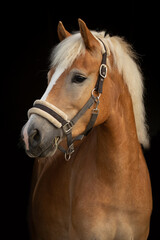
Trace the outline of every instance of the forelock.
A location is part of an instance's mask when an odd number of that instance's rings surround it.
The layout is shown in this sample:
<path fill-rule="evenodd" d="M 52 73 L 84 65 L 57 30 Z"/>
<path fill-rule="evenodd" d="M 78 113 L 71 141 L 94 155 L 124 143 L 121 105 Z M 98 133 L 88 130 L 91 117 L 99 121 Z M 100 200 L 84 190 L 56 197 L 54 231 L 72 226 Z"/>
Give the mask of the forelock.
<path fill-rule="evenodd" d="M 79 32 L 70 36 L 58 44 L 53 50 L 51 54 L 51 59 L 50 57 L 51 63 L 51 67 L 55 67 L 59 66 L 65 70 L 65 69 L 69 68 L 78 56 L 85 53 L 85 46 L 82 38 Z"/>

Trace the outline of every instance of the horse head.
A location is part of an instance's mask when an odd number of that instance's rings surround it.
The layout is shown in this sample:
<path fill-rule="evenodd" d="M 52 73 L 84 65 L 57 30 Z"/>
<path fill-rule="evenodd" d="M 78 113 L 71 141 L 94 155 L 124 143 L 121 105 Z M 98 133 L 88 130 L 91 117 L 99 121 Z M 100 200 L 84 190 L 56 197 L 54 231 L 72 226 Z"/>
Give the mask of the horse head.
<path fill-rule="evenodd" d="M 80 32 L 71 35 L 64 27 L 61 21 L 58 25 L 58 35 L 60 42 L 54 49 L 51 55 L 51 65 L 48 74 L 48 86 L 41 99 L 35 102 L 33 108 L 30 109 L 28 113 L 29 119 L 22 130 L 22 137 L 24 141 L 27 154 L 31 157 L 41 157 L 52 156 L 56 151 L 61 141 L 64 143 L 67 135 L 68 147 L 69 153 L 74 151 L 73 146 L 73 141 L 82 137 L 94 126 L 96 126 L 104 122 L 108 117 L 111 110 L 111 102 L 113 102 L 115 98 L 116 90 L 113 94 L 113 86 L 112 81 L 105 81 L 105 77 L 109 78 L 107 74 L 107 68 L 106 64 L 107 54 L 109 55 L 109 51 L 102 40 L 104 36 L 99 35 L 95 32 L 91 32 L 83 21 L 79 18 L 79 26 Z M 98 100 L 102 92 L 102 86 L 105 92 L 101 97 L 101 101 Z M 70 136 L 64 130 L 64 126 L 68 132 L 72 129 Z M 63 147 L 60 149 L 66 153 Z M 100 111 L 98 115 L 98 107 Z M 97 85 L 100 85 L 98 90 Z"/>

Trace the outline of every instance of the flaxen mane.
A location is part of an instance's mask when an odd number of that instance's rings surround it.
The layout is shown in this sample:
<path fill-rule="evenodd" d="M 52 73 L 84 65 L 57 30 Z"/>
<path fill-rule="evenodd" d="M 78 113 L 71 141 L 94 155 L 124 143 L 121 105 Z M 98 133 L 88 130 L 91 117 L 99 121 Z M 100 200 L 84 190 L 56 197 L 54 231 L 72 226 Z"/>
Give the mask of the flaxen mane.
<path fill-rule="evenodd" d="M 128 43 L 121 38 L 116 36 L 112 37 L 108 35 L 104 38 L 104 32 L 98 32 L 92 31 L 92 33 L 96 38 L 100 38 L 105 44 L 107 49 L 108 57 L 111 51 L 113 57 L 114 63 L 117 67 L 120 73 L 123 74 L 123 78 L 128 87 L 131 97 L 133 105 L 135 119 L 138 138 L 140 143 L 147 148 L 149 145 L 149 140 L 147 132 L 147 126 L 145 120 L 145 112 L 143 100 L 143 79 L 139 67 L 135 61 L 136 56 L 131 47 Z M 58 66 L 64 68 L 62 69 L 67 69 L 80 54 L 83 54 L 85 50 L 85 46 L 82 39 L 80 33 L 76 33 L 67 38 L 56 46 L 53 50 L 51 56 L 51 66 Z M 108 67 L 110 68 L 110 64 L 107 60 Z"/>

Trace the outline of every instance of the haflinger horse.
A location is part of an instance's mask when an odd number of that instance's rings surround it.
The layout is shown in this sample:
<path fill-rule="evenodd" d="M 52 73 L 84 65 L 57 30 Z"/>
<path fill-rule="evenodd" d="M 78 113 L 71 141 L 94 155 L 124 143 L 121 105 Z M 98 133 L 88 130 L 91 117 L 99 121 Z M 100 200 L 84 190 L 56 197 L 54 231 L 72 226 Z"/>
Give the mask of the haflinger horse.
<path fill-rule="evenodd" d="M 103 32 L 90 31 L 84 21 L 78 19 L 80 32 L 70 34 L 64 27 L 61 21 L 58 25 L 58 34 L 60 42 L 53 50 L 51 54 L 51 65 L 48 74 L 48 86 L 41 99 L 35 101 L 32 108 L 28 112 L 28 120 L 22 130 L 22 136 L 27 154 L 35 159 L 31 192 L 29 216 L 29 223 L 31 235 L 31 239 L 38 240 L 139 240 L 146 240 L 149 234 L 150 218 L 152 210 L 152 199 L 150 179 L 145 160 L 142 151 L 141 144 L 146 149 L 149 145 L 143 99 L 143 82 L 142 75 L 136 62 L 136 57 L 130 45 L 122 38 L 115 36 L 111 37 Z"/>

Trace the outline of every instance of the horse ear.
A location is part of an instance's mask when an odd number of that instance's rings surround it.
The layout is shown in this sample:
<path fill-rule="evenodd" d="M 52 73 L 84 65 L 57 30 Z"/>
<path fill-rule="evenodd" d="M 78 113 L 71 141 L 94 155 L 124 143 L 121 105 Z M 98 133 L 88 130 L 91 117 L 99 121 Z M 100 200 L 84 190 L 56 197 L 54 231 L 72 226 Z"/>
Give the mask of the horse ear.
<path fill-rule="evenodd" d="M 60 41 L 61 41 L 70 36 L 71 35 L 64 27 L 61 21 L 59 21 L 57 29 L 58 37 Z"/>
<path fill-rule="evenodd" d="M 79 18 L 78 21 L 81 35 L 84 41 L 86 48 L 91 50 L 93 48 L 98 46 L 96 45 L 99 45 L 98 41 L 96 39 L 87 27 L 84 21 Z"/>

